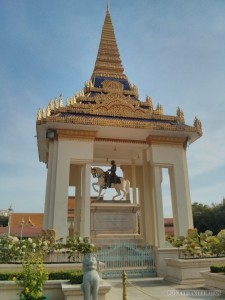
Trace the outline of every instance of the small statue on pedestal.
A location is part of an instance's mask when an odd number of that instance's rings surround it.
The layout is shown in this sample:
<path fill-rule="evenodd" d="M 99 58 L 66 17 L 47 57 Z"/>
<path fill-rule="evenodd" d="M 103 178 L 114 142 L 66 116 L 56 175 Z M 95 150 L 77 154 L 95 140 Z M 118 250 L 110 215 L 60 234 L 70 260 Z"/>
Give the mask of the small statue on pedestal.
<path fill-rule="evenodd" d="M 84 294 L 84 300 L 90 300 L 92 294 L 92 300 L 98 300 L 98 294 L 100 277 L 97 271 L 97 260 L 95 255 L 91 254 L 87 254 L 84 256 L 83 267 L 84 274 L 83 278 L 83 282 L 81 286 L 82 289 Z"/>

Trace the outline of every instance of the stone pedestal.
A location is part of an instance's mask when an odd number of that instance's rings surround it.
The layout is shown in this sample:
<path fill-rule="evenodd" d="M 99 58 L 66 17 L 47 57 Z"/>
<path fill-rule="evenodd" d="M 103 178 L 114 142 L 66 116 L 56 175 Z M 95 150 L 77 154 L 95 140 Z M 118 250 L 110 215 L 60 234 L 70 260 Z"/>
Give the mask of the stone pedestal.
<path fill-rule="evenodd" d="M 103 201 L 93 201 L 91 205 L 91 238 L 92 242 L 99 246 L 108 246 L 116 243 L 123 240 L 128 240 L 128 241 L 137 243 L 141 240 L 140 236 L 138 232 L 138 213 L 140 209 L 138 205 L 131 204 L 130 201 L 115 201 L 107 200 Z"/>
<path fill-rule="evenodd" d="M 165 259 L 166 267 L 166 274 L 165 279 L 168 281 L 178 284 L 183 284 L 181 285 L 190 284 L 203 284 L 204 282 L 201 271 L 205 271 L 209 272 L 210 270 L 210 266 L 215 265 L 219 265 L 224 264 L 224 258 L 222 257 L 217 257 L 215 258 L 190 259 L 177 259 L 167 258 Z"/>
<path fill-rule="evenodd" d="M 74 299 L 78 300 L 82 300 L 84 299 L 83 292 L 81 289 L 80 285 L 71 284 L 63 282 L 62 285 L 62 290 L 64 295 L 64 299 L 67 300 L 74 300 Z M 100 300 L 105 300 L 106 298 L 106 294 L 111 291 L 112 286 L 108 283 L 105 281 L 101 280 L 99 285 L 98 298 Z"/>

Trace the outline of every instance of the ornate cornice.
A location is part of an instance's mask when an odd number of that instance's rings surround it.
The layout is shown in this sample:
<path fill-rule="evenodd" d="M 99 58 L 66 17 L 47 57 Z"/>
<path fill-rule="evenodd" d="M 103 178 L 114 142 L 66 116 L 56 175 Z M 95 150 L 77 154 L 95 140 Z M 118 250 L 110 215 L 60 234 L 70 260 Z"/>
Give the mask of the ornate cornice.
<path fill-rule="evenodd" d="M 137 140 L 123 139 L 109 138 L 111 139 L 107 138 L 96 138 L 95 141 L 98 142 L 104 142 L 108 143 L 110 142 L 121 143 L 125 144 L 123 143 L 134 144 L 147 144 L 147 142 L 142 140 Z"/>
<path fill-rule="evenodd" d="M 178 145 L 183 147 L 186 148 L 187 142 L 187 138 L 185 137 L 169 136 L 153 135 L 149 135 L 146 140 L 146 141 L 148 144 L 149 145 L 166 145 L 164 144 L 171 145 Z"/>
<path fill-rule="evenodd" d="M 81 130 L 77 130 L 61 129 L 57 129 L 56 131 L 58 139 L 70 139 L 68 140 L 75 139 L 81 139 L 94 140 L 96 136 L 97 132 L 95 131 Z"/>
<path fill-rule="evenodd" d="M 87 117 L 76 115 L 68 117 L 58 116 L 52 116 L 48 117 L 44 120 L 40 121 L 37 121 L 37 126 L 48 122 L 59 123 L 81 124 L 82 125 L 94 125 L 101 126 L 116 127 L 131 128 L 148 129 L 164 131 L 174 131 L 197 132 L 196 128 L 191 126 L 183 125 L 175 125 L 168 123 L 162 122 L 153 122 L 155 121 L 148 122 L 140 120 L 119 119 L 115 119 L 104 117 L 100 117 L 96 118 L 95 116 L 89 116 Z"/>

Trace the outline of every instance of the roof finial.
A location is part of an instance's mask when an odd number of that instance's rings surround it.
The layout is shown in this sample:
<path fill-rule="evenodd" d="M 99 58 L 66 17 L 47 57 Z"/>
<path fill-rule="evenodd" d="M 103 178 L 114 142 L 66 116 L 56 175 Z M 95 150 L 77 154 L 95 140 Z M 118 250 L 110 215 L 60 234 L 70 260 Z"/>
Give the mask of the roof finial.
<path fill-rule="evenodd" d="M 109 0 L 107 0 L 107 10 L 109 13 Z"/>

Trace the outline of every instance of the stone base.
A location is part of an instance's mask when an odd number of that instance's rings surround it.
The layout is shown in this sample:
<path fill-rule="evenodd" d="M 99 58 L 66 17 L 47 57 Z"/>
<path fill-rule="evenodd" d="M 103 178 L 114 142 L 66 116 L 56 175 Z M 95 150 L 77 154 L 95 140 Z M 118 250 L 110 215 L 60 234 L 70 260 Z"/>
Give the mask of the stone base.
<path fill-rule="evenodd" d="M 204 279 L 205 283 L 205 288 L 207 289 L 214 290 L 218 290 L 222 293 L 225 294 L 225 274 L 221 273 L 212 273 L 208 271 L 201 271 L 200 273 Z"/>
<path fill-rule="evenodd" d="M 64 295 L 64 299 L 67 300 L 75 300 L 73 299 L 79 300 L 83 300 L 83 292 L 81 289 L 80 285 L 74 285 L 64 282 L 62 282 L 62 290 Z M 112 286 L 105 281 L 103 280 L 101 280 L 99 285 L 98 298 L 100 300 L 104 300 L 106 299 L 106 295 L 110 290 Z"/>
<path fill-rule="evenodd" d="M 69 281 L 55 280 L 48 280 L 44 285 L 44 293 L 49 300 L 83 300 L 83 292 L 81 289 L 81 285 L 77 284 L 70 284 Z M 21 290 L 21 287 L 18 287 L 14 281 L 0 281 L 0 300 L 18 300 L 19 298 L 18 294 Z M 106 294 L 111 290 L 111 285 L 103 280 L 101 280 L 99 285 L 98 300 L 106 300 Z"/>
<path fill-rule="evenodd" d="M 203 271 L 209 271 L 211 265 L 216 265 L 225 263 L 224 262 L 224 258 L 214 258 L 192 259 L 175 259 L 167 258 L 165 259 L 166 265 L 166 275 L 165 279 L 172 282 L 179 284 L 203 284 L 204 280 L 200 272 Z"/>
<path fill-rule="evenodd" d="M 93 201 L 91 204 L 91 240 L 95 245 L 100 246 L 108 246 L 114 244 L 119 241 L 123 240 L 135 241 L 136 244 L 141 238 L 138 232 L 138 212 L 140 207 L 137 205 L 130 204 L 130 201 L 103 201 Z"/>
<path fill-rule="evenodd" d="M 166 260 L 168 258 L 178 259 L 178 249 L 176 248 L 155 248 L 154 253 L 155 251 L 155 263 L 157 271 L 157 276 L 160 277 L 164 277 L 167 275 Z"/>
<path fill-rule="evenodd" d="M 18 300 L 20 296 L 18 296 L 22 289 L 21 287 L 18 287 L 14 281 L 0 281 L 0 299 L 3 300 Z M 48 280 L 44 285 L 44 295 L 50 300 L 64 300 L 64 297 L 61 286 L 61 280 Z"/>

